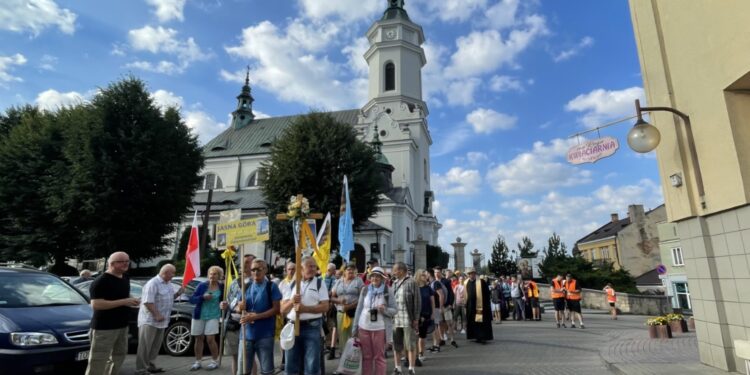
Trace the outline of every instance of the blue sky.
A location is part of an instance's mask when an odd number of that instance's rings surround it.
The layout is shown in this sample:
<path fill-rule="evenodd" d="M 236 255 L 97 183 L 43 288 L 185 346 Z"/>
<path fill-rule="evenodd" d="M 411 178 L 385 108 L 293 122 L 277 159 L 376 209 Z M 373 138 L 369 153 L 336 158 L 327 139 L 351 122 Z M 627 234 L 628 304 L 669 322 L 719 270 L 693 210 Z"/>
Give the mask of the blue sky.
<path fill-rule="evenodd" d="M 625 136 L 632 121 L 602 130 L 600 135 L 618 138 L 622 146 L 615 155 L 594 164 L 570 165 L 564 160 L 567 148 L 578 141 L 570 135 L 634 113 L 633 100 L 644 96 L 627 0 L 540 1 L 536 0 L 405 0 L 410 17 L 424 28 L 428 63 L 423 70 L 424 96 L 430 110 L 432 186 L 436 193 L 435 211 L 443 226 L 439 240 L 445 250 L 456 237 L 487 253 L 498 234 L 505 236 L 512 248 L 526 234 L 540 249 L 555 230 L 570 247 L 578 239 L 608 221 L 610 213 L 626 214 L 628 204 L 643 204 L 647 210 L 663 203 L 655 155 L 637 155 L 626 147 Z M 269 117 L 307 112 L 310 108 L 334 110 L 362 107 L 366 99 L 365 30 L 386 10 L 386 0 L 110 0 L 4 0 L 0 5 L 0 109 L 31 102 L 50 109 L 88 99 L 100 88 L 131 73 L 145 80 L 158 104 L 179 106 L 188 125 L 205 141 L 225 129 L 244 76 L 245 66 L 250 65 L 256 113 Z"/>

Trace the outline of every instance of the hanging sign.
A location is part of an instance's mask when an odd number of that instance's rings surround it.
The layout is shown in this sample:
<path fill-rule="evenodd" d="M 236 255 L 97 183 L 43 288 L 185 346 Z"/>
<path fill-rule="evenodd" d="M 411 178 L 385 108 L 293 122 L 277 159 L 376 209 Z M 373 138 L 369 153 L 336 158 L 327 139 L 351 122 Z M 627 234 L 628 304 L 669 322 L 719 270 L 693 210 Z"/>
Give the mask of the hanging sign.
<path fill-rule="evenodd" d="M 585 142 L 585 143 L 571 147 L 568 151 L 567 156 L 567 161 L 572 164 L 593 163 L 600 159 L 613 155 L 619 147 L 617 139 L 610 137 L 605 137 Z"/>
<path fill-rule="evenodd" d="M 217 224 L 216 231 L 218 248 L 224 248 L 230 245 L 239 245 L 251 243 L 267 241 L 269 237 L 268 217 L 260 217 L 258 218 L 246 219 Z"/>

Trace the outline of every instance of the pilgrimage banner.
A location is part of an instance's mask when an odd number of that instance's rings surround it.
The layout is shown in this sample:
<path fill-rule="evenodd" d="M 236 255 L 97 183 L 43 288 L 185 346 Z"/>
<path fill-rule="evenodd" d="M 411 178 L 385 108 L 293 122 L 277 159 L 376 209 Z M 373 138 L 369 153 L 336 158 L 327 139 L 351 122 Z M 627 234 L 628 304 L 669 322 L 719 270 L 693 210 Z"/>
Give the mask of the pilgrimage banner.
<path fill-rule="evenodd" d="M 239 220 L 217 224 L 217 247 L 221 249 L 225 248 L 230 245 L 236 246 L 240 245 L 267 241 L 269 237 L 268 217 L 258 217 L 249 219 Z"/>

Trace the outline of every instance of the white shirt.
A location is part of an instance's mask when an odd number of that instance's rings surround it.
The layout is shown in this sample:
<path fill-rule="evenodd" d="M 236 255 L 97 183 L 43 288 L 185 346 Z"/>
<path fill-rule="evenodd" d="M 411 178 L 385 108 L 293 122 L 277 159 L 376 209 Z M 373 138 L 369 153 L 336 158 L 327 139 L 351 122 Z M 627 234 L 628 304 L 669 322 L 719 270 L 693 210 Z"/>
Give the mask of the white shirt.
<path fill-rule="evenodd" d="M 317 278 L 314 277 L 309 281 L 302 280 L 300 284 L 301 304 L 305 306 L 317 306 L 322 301 L 329 301 L 328 291 L 324 282 L 321 279 L 319 291 L 317 288 Z M 291 283 L 291 288 L 284 291 L 283 294 L 283 300 L 292 300 L 296 292 L 296 287 L 295 283 Z M 321 313 L 303 313 L 299 316 L 301 321 L 312 319 L 320 318 L 324 315 Z M 293 307 L 292 309 L 287 315 L 287 319 L 291 320 L 295 320 L 296 312 Z"/>
<path fill-rule="evenodd" d="M 369 331 L 384 330 L 385 326 L 383 312 L 378 311 L 376 321 L 370 321 L 370 310 L 373 308 L 377 309 L 378 306 L 385 305 L 385 300 L 383 294 L 378 294 L 373 301 L 368 292 L 364 299 L 362 309 L 358 323 L 358 327 Z"/>
<path fill-rule="evenodd" d="M 175 292 L 171 282 L 166 282 L 158 275 L 148 281 L 143 288 L 141 298 L 142 302 L 138 315 L 138 328 L 145 324 L 153 326 L 157 328 L 166 328 L 170 321 L 170 316 L 173 305 Z M 156 321 L 155 316 L 143 305 L 146 303 L 152 303 L 156 309 L 164 318 L 161 322 Z"/>

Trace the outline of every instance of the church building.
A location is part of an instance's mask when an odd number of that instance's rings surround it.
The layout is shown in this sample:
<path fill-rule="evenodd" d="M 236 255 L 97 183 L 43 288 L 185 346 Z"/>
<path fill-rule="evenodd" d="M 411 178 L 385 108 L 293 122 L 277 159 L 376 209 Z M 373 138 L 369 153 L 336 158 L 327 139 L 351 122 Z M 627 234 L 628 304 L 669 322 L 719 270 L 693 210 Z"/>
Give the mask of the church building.
<path fill-rule="evenodd" d="M 440 224 L 432 210 L 434 195 L 430 188 L 430 147 L 432 142 L 427 121 L 428 109 L 422 97 L 422 69 L 426 63 L 425 53 L 422 47 L 424 36 L 422 28 L 410 20 L 401 0 L 391 0 L 381 19 L 373 23 L 366 33 L 370 46 L 364 55 L 369 67 L 369 82 L 368 101 L 361 108 L 328 113 L 338 121 L 353 125 L 362 141 L 372 144 L 377 152 L 377 161 L 385 172 L 389 189 L 380 198 L 378 213 L 355 231 L 355 249 L 351 254 L 361 272 L 365 270 L 365 261 L 374 258 L 386 266 L 402 260 L 412 267 L 426 267 L 426 244 L 437 246 Z M 266 215 L 261 187 L 264 180 L 260 163 L 269 158 L 272 144 L 298 116 L 289 116 L 257 119 L 253 112 L 253 99 L 248 77 L 241 91 L 237 98 L 237 107 L 232 114 L 231 126 L 204 146 L 205 166 L 202 172 L 203 182 L 194 196 L 194 209 L 200 213 L 206 210 L 209 189 L 213 189 L 211 200 L 210 231 L 214 230 L 220 211 L 241 209 L 243 219 Z M 273 263 L 276 257 L 260 244 L 249 250 Z M 351 199 L 357 199 L 355 191 Z"/>

